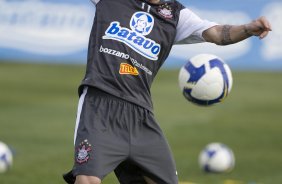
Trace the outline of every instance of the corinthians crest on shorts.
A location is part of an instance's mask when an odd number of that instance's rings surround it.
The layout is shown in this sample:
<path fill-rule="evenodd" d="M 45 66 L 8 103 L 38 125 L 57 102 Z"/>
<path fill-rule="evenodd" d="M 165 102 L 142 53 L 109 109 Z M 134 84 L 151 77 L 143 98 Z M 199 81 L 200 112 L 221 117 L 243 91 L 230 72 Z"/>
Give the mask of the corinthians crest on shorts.
<path fill-rule="evenodd" d="M 84 141 L 80 143 L 76 151 L 76 162 L 80 164 L 87 162 L 90 158 L 90 152 L 92 151 L 91 144 L 89 144 L 88 140 L 84 140 Z"/>

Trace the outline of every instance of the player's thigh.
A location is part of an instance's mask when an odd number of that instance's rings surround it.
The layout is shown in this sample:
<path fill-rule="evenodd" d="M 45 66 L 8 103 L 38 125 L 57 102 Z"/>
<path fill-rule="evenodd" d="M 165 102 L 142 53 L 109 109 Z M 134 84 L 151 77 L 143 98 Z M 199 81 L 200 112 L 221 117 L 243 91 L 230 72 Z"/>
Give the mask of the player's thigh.
<path fill-rule="evenodd" d="M 91 176 L 82 175 L 78 175 L 76 178 L 76 180 L 75 184 L 101 184 L 101 180 L 97 177 Z"/>

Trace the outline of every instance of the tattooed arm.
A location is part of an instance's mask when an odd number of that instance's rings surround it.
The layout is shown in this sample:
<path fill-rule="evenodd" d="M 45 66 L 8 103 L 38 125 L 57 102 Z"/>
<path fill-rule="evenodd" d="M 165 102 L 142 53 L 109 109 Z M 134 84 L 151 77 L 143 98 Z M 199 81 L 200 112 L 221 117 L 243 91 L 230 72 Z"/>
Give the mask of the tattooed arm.
<path fill-rule="evenodd" d="M 248 38 L 252 36 L 257 36 L 261 39 L 265 38 L 267 35 L 270 30 L 271 32 L 271 28 L 270 24 L 265 17 L 260 17 L 259 19 L 255 20 L 248 24 L 242 25 L 218 25 L 210 28 L 203 32 L 203 36 L 206 41 L 209 42 L 214 43 L 218 45 L 227 45 L 236 43 Z"/>

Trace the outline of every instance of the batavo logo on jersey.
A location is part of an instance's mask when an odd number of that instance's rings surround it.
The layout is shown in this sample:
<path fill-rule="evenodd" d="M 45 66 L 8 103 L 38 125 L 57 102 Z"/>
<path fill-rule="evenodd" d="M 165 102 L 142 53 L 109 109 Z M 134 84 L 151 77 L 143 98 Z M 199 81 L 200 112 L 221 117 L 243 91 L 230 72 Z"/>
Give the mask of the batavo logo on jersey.
<path fill-rule="evenodd" d="M 106 31 L 104 37 L 103 35 L 103 39 L 110 39 L 115 40 L 121 42 L 125 44 L 135 51 L 148 59 L 153 60 L 158 60 L 158 56 L 160 52 L 161 48 L 160 44 L 156 43 L 155 41 L 145 37 L 146 35 L 150 34 L 154 26 L 154 17 L 149 14 L 145 12 L 136 12 L 132 17 L 130 22 L 130 26 L 131 30 L 125 27 L 121 27 L 119 22 L 116 21 L 112 22 Z"/>
<path fill-rule="evenodd" d="M 120 67 L 119 73 L 123 75 L 125 74 L 130 75 L 139 75 L 139 73 L 136 67 L 134 67 L 131 65 L 126 63 L 122 63 L 121 62 Z"/>

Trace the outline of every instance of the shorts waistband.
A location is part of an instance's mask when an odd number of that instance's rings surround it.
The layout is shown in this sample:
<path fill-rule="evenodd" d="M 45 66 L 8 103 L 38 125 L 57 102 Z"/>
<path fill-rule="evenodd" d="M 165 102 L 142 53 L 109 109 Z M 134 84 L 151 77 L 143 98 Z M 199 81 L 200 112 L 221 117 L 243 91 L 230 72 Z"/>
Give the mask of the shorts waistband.
<path fill-rule="evenodd" d="M 137 108 L 139 108 L 150 111 L 152 114 L 153 112 L 153 111 L 149 109 L 144 107 L 144 106 L 137 104 L 131 101 L 125 99 L 121 97 L 117 96 L 97 87 L 86 85 L 82 86 L 80 86 L 81 95 L 83 90 L 84 91 L 87 87 L 87 93 L 92 95 L 98 97 L 106 99 L 113 100 L 118 102 L 127 104 Z"/>
<path fill-rule="evenodd" d="M 127 101 L 123 99 L 109 93 L 105 91 L 95 87 L 89 86 L 85 86 L 89 89 L 87 89 L 87 93 L 88 93 L 97 97 L 100 97 L 113 100 L 121 102 L 130 104 L 137 107 L 141 107 L 142 109 L 142 107 L 129 101 Z"/>

